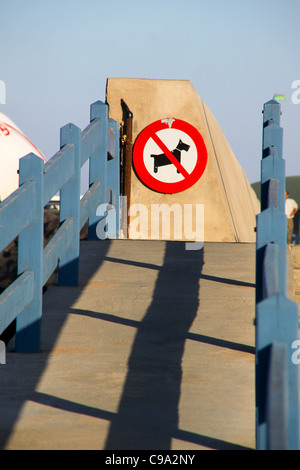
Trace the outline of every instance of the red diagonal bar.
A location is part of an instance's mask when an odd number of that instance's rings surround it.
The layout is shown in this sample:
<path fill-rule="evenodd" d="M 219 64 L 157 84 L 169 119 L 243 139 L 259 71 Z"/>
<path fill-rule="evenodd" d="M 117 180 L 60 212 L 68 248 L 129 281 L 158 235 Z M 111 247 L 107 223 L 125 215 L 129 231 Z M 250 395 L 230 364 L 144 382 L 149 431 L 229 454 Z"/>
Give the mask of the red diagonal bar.
<path fill-rule="evenodd" d="M 181 164 L 174 156 L 172 153 L 163 142 L 157 135 L 155 132 L 151 137 L 167 157 L 174 165 L 184 178 L 188 178 L 190 176 L 189 174 Z"/>

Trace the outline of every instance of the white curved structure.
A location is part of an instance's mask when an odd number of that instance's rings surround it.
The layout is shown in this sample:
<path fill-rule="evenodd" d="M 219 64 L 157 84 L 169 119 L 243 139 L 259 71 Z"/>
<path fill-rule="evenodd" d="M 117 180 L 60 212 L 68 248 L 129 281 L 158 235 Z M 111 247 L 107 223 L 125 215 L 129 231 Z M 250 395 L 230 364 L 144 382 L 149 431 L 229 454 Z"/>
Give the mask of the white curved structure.
<path fill-rule="evenodd" d="M 19 166 L 19 159 L 29 153 L 34 153 L 45 161 L 47 161 L 43 154 L 39 150 L 24 134 L 16 125 L 13 121 L 0 112 L 0 199 L 2 201 L 18 188 L 19 184 L 18 172 Z"/>

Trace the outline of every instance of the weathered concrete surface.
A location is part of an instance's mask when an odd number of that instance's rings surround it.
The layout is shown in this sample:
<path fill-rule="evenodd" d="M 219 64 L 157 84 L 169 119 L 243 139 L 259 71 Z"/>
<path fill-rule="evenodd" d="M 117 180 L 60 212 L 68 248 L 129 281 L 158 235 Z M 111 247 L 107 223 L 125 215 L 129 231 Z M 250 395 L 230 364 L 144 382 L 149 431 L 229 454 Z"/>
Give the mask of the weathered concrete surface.
<path fill-rule="evenodd" d="M 168 80 L 113 78 L 109 78 L 107 82 L 107 92 L 106 99 L 109 106 L 109 117 L 123 123 L 123 117 L 121 103 L 122 98 L 133 114 L 133 143 L 140 132 L 148 125 L 158 120 L 169 118 L 181 119 L 191 124 L 199 131 L 203 138 L 207 149 L 208 157 L 206 169 L 198 182 L 188 189 L 179 193 L 171 194 L 163 194 L 152 190 L 143 184 L 132 169 L 131 176 L 130 205 L 139 204 L 146 206 L 149 212 L 152 204 L 166 204 L 171 207 L 174 203 L 184 206 L 184 204 L 204 204 L 205 231 L 204 236 L 204 241 L 233 242 L 255 242 L 254 228 L 256 224 L 255 216 L 260 210 L 259 202 L 217 121 L 208 107 L 188 80 Z M 150 222 L 149 229 L 140 229 L 140 238 L 151 239 Z M 133 238 L 130 231 L 129 236 Z"/>
<path fill-rule="evenodd" d="M 117 240 L 102 242 L 81 241 L 80 285 L 76 288 L 49 287 L 45 295 L 42 334 L 42 354 L 24 355 L 8 352 L 6 365 L 1 365 L 0 440 L 2 449 L 169 449 L 178 450 L 255 448 L 254 340 L 255 292 L 255 244 L 206 243 L 203 251 L 185 251 L 183 242 Z"/>

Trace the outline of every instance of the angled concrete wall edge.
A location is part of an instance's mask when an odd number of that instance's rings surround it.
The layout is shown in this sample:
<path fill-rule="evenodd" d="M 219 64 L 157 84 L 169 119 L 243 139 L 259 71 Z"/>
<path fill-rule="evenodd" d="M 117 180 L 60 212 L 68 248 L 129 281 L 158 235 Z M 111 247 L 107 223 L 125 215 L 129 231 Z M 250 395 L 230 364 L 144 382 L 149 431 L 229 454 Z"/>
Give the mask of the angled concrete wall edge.
<path fill-rule="evenodd" d="M 219 125 L 209 109 L 191 83 L 187 80 L 172 80 L 108 78 L 106 99 L 109 106 L 109 117 L 122 123 L 121 99 L 124 100 L 133 114 L 133 141 L 144 128 L 156 120 L 169 117 L 185 120 L 194 126 L 203 136 L 208 152 L 207 168 L 198 182 L 192 187 L 185 191 L 175 194 L 166 194 L 158 193 L 146 187 L 137 177 L 133 170 L 131 180 L 131 202 L 150 205 L 166 203 L 170 205 L 177 201 L 182 205 L 191 202 L 205 204 L 205 228 L 204 241 L 247 242 L 255 242 L 255 216 L 259 209 L 259 202 Z M 145 238 L 150 236 L 145 232 Z"/>

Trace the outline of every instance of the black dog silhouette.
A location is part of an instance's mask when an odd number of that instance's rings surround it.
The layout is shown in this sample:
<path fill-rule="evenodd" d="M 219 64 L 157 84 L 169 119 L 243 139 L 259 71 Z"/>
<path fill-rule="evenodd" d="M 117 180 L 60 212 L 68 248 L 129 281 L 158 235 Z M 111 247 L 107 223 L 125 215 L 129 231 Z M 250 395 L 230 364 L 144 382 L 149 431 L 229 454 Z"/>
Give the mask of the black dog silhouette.
<path fill-rule="evenodd" d="M 161 154 L 156 155 L 151 153 L 150 157 L 154 158 L 154 172 L 157 173 L 158 171 L 158 167 L 159 167 L 172 164 L 172 163 L 168 157 L 163 153 Z M 171 152 L 178 161 L 181 162 L 181 151 L 188 151 L 190 147 L 188 144 L 186 144 L 180 139 L 175 149 Z M 176 173 L 180 173 L 179 169 Z"/>

